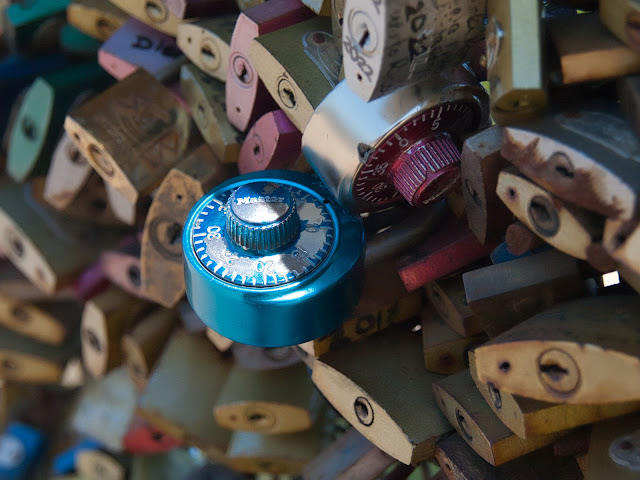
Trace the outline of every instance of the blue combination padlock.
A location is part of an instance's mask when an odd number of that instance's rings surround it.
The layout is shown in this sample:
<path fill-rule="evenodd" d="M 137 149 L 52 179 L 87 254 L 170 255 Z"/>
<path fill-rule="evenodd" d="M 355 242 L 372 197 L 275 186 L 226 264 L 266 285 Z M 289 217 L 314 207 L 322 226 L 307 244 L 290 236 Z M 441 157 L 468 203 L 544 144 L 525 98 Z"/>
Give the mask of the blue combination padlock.
<path fill-rule="evenodd" d="M 364 253 L 364 232 L 361 219 L 348 213 L 331 200 L 327 190 L 317 177 L 297 172 L 272 170 L 242 175 L 222 184 L 202 198 L 189 213 L 183 234 L 186 292 L 193 309 L 206 324 L 221 335 L 238 342 L 266 347 L 286 346 L 301 343 L 325 335 L 343 322 L 358 302 L 361 290 Z"/>
<path fill-rule="evenodd" d="M 0 436 L 0 479 L 7 480 L 20 480 L 27 479 L 32 468 L 42 452 L 45 442 L 45 436 L 38 430 L 28 425 L 15 421 L 9 423 L 5 430 Z"/>

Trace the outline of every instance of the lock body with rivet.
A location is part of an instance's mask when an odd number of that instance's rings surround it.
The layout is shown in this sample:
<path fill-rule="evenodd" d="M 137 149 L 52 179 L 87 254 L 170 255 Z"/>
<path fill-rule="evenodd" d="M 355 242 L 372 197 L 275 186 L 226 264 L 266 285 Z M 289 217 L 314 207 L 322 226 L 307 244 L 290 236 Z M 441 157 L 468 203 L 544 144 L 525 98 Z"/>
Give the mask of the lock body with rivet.
<path fill-rule="evenodd" d="M 640 303 L 636 296 L 604 296 L 589 298 L 583 298 L 559 304 L 534 316 L 476 349 L 476 364 L 479 380 L 484 383 L 492 382 L 498 389 L 544 401 L 589 404 L 630 401 L 637 401 L 640 397 L 636 383 L 625 381 L 637 369 L 638 343 L 635 339 L 638 335 L 631 319 L 636 317 Z M 618 372 L 615 376 L 610 375 L 612 371 Z"/>
<path fill-rule="evenodd" d="M 586 104 L 577 110 L 573 109 L 555 112 L 533 120 L 504 128 L 501 154 L 530 179 L 550 193 L 566 201 L 609 218 L 624 220 L 630 220 L 636 216 L 640 177 L 637 170 L 639 141 L 615 105 L 595 104 Z"/>
<path fill-rule="evenodd" d="M 72 106 L 82 99 L 86 99 L 86 90 L 99 90 L 109 85 L 111 80 L 97 63 L 91 62 L 65 68 L 51 73 L 37 79 L 29 88 L 22 102 L 11 132 L 7 158 L 7 172 L 16 182 L 23 182 L 34 175 L 45 174 L 48 169 L 54 149 L 61 133 L 61 127 L 64 117 Z"/>
<path fill-rule="evenodd" d="M 421 312 L 421 329 L 423 342 L 424 364 L 426 370 L 445 375 L 452 375 L 468 368 L 468 351 L 477 345 L 487 340 L 485 333 L 470 337 L 462 336 L 449 327 L 441 316 L 428 307 Z"/>
<path fill-rule="evenodd" d="M 604 261 L 599 258 L 602 250 L 601 241 L 604 225 L 604 217 L 575 206 L 558 198 L 524 177 L 512 168 L 503 170 L 499 175 L 496 191 L 498 195 L 513 214 L 534 233 L 559 250 L 574 257 L 589 261 L 593 264 Z M 603 271 L 608 271 L 606 266 Z"/>
<path fill-rule="evenodd" d="M 225 164 L 236 164 L 241 146 L 245 136 L 228 120 L 225 99 L 225 84 L 208 75 L 193 65 L 182 65 L 180 75 L 180 85 L 184 96 L 193 114 L 193 120 L 204 139 L 211 148 L 214 154 Z"/>
<path fill-rule="evenodd" d="M 252 43 L 249 54 L 251 62 L 269 92 L 278 105 L 300 131 L 304 130 L 314 110 L 339 81 L 342 58 L 341 51 L 335 47 L 331 33 L 331 25 L 329 17 L 318 16 L 258 37 Z"/>
<path fill-rule="evenodd" d="M 400 89 L 382 98 L 366 103 L 352 91 L 344 81 L 337 85 L 316 109 L 303 134 L 302 147 L 304 155 L 341 205 L 350 210 L 360 212 L 376 210 L 404 200 L 415 206 L 436 201 L 458 184 L 460 154 L 457 135 L 470 132 L 485 125 L 488 114 L 488 96 L 482 87 L 469 77 L 470 73 L 460 68 L 450 75 L 444 74 L 432 77 L 418 84 Z"/>
<path fill-rule="evenodd" d="M 190 213 L 184 231 L 183 242 L 187 296 L 195 311 L 206 324 L 227 338 L 258 346 L 273 347 L 297 344 L 322 335 L 332 330 L 343 321 L 355 306 L 360 294 L 364 253 L 364 235 L 360 218 L 349 214 L 327 198 L 327 193 L 320 181 L 307 174 L 275 170 L 244 175 L 224 183 L 201 199 Z"/>
<path fill-rule="evenodd" d="M 292 169 L 301 154 L 301 133 L 282 110 L 275 110 L 260 117 L 248 132 L 239 153 L 238 160 L 238 169 L 240 174 L 272 169 Z"/>
<path fill-rule="evenodd" d="M 239 15 L 233 33 L 230 44 L 230 55 L 226 86 L 226 105 L 230 122 L 241 131 L 245 131 L 262 115 L 273 109 L 274 103 L 249 58 L 250 49 L 254 38 L 313 17 L 313 12 L 307 8 L 298 0 L 271 0 L 271 3 L 260 4 L 248 9 Z"/>
<path fill-rule="evenodd" d="M 507 330 L 518 323 L 545 309 L 561 301 L 581 296 L 586 292 L 577 260 L 558 251 L 553 250 L 469 271 L 462 275 L 467 303 L 476 316 L 481 319 L 484 330 L 492 337 Z"/>
<path fill-rule="evenodd" d="M 467 56 L 472 44 L 483 38 L 483 19 L 487 1 L 477 0 L 466 0 L 458 2 L 445 2 L 441 4 L 403 0 L 384 0 L 373 2 L 362 2 L 355 0 L 344 1 L 342 48 L 344 59 L 345 78 L 350 88 L 366 101 L 374 100 L 399 88 L 422 81 L 426 76 L 462 62 Z"/>
<path fill-rule="evenodd" d="M 546 107 L 547 99 L 543 69 L 543 56 L 540 11 L 540 6 L 537 0 L 518 1 L 489 0 L 488 5 L 488 20 L 486 37 L 487 53 L 487 74 L 491 89 L 491 116 L 499 124 L 509 123 L 515 120 L 533 116 Z"/>
<path fill-rule="evenodd" d="M 474 354 L 472 350 L 469 354 L 470 372 L 477 388 L 489 406 L 508 428 L 521 438 L 529 438 L 550 433 L 563 431 L 583 425 L 631 413 L 638 410 L 639 402 L 619 402 L 602 404 L 584 405 L 545 402 L 509 393 L 498 389 L 491 383 L 486 384 L 478 381 Z"/>
<path fill-rule="evenodd" d="M 67 7 L 67 22 L 72 25 L 84 33 L 98 40 L 103 41 L 107 40 L 128 18 L 127 14 L 108 0 L 73 0 Z"/>
<path fill-rule="evenodd" d="M 179 47 L 192 62 L 205 73 L 222 82 L 226 82 L 230 51 L 230 42 L 238 15 L 234 14 L 227 14 L 201 20 L 191 23 L 184 23 L 179 26 L 176 40 Z"/>
<path fill-rule="evenodd" d="M 72 111 L 65 120 L 65 128 L 88 161 L 107 183 L 119 191 L 130 205 L 135 205 L 140 198 L 148 194 L 160 184 L 165 175 L 191 147 L 194 140 L 192 124 L 187 112 L 164 86 L 146 71 L 139 69 L 134 73 Z"/>
<path fill-rule="evenodd" d="M 531 452 L 551 443 L 562 435 L 562 432 L 553 433 L 522 439 L 509 430 L 493 412 L 480 393 L 476 388 L 469 370 L 467 369 L 434 383 L 433 387 L 438 405 L 451 424 L 478 455 L 494 466 L 502 464 Z"/>
<path fill-rule="evenodd" d="M 185 291 L 182 252 L 182 231 L 189 211 L 193 206 L 209 189 L 230 177 L 234 169 L 225 168 L 208 145 L 204 144 L 182 160 L 168 173 L 156 191 L 145 220 L 140 256 L 142 289 L 146 297 L 166 307 L 174 307 L 183 296 Z"/>
<path fill-rule="evenodd" d="M 348 348 L 335 350 L 314 360 L 312 381 L 337 411 L 364 436 L 380 449 L 404 464 L 415 464 L 433 456 L 436 440 L 451 431 L 452 427 L 438 409 L 432 386 L 433 382 L 440 380 L 443 376 L 425 370 L 422 361 L 421 333 L 413 331 L 411 325 L 402 325 L 386 330 L 354 344 Z"/>
<path fill-rule="evenodd" d="M 73 281 L 83 268 L 97 259 L 101 249 L 113 246 L 120 235 L 115 232 L 76 222 L 66 219 L 53 209 L 35 200 L 32 194 L 32 184 L 23 185 L 5 184 L 0 188 L 0 247 L 10 261 L 42 291 L 51 294 Z"/>
<path fill-rule="evenodd" d="M 158 30 L 171 36 L 176 38 L 178 26 L 184 21 L 169 10 L 163 0 L 109 0 L 116 6 L 128 14 Z"/>
<path fill-rule="evenodd" d="M 503 234 L 505 228 L 513 219 L 512 215 L 497 196 L 495 190 L 499 172 L 510 164 L 500 154 L 502 139 L 502 131 L 500 126 L 495 125 L 480 132 L 466 139 L 462 149 L 461 158 L 461 184 L 467 218 L 469 227 L 481 243 Z"/>

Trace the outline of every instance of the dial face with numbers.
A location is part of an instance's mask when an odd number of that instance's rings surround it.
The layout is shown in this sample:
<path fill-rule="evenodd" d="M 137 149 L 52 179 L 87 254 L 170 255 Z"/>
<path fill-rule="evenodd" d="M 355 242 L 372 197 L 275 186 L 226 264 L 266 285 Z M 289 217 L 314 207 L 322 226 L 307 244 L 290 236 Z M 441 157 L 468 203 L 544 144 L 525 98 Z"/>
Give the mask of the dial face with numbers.
<path fill-rule="evenodd" d="M 215 193 L 198 211 L 190 234 L 193 251 L 203 267 L 214 276 L 226 282 L 247 287 L 273 287 L 283 285 L 307 275 L 322 263 L 331 251 L 335 232 L 333 217 L 321 198 L 303 189 L 285 182 L 278 182 L 288 188 L 295 203 L 300 222 L 300 235 L 286 250 L 260 255 L 253 254 L 235 245 L 226 232 L 226 222 L 229 211 L 228 201 L 235 189 L 226 190 Z"/>
<path fill-rule="evenodd" d="M 366 153 L 361 166 L 353 181 L 352 193 L 357 202 L 363 205 L 374 205 L 378 207 L 395 202 L 402 197 L 393 183 L 390 173 L 394 165 L 400 158 L 402 154 L 420 140 L 439 133 L 454 133 L 467 131 L 473 128 L 477 123 L 477 115 L 471 104 L 464 102 L 445 102 L 432 107 L 405 121 L 382 139 L 374 150 Z"/>

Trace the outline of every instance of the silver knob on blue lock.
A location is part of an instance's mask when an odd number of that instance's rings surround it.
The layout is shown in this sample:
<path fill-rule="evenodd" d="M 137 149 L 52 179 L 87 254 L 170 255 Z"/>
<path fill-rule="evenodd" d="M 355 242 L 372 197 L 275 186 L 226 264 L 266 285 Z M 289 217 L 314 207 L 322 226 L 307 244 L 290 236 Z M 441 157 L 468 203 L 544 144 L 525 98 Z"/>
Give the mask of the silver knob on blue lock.
<path fill-rule="evenodd" d="M 201 199 L 190 212 L 184 231 L 185 275 L 187 295 L 195 311 L 207 325 L 222 335 L 238 342 L 268 347 L 298 344 L 327 334 L 343 322 L 356 305 L 361 291 L 364 250 L 364 231 L 359 217 L 348 213 L 331 200 L 323 184 L 314 176 L 290 171 L 269 171 L 254 173 L 235 178 L 221 185 Z"/>
<path fill-rule="evenodd" d="M 291 245 L 297 239 L 300 232 L 300 219 L 297 212 L 295 201 L 287 188 L 272 182 L 254 182 L 239 188 L 229 197 L 226 224 L 226 229 L 232 242 L 246 251 L 257 254 L 266 254 L 283 249 Z"/>

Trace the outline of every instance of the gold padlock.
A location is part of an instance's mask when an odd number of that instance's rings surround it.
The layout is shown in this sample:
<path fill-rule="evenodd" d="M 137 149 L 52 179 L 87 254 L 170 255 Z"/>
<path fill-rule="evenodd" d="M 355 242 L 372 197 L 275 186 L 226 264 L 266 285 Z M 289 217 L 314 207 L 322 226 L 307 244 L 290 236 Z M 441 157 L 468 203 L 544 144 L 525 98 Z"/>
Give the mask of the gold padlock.
<path fill-rule="evenodd" d="M 133 74 L 71 112 L 66 118 L 65 128 L 87 160 L 105 181 L 121 192 L 130 204 L 135 205 L 140 197 L 150 193 L 162 180 L 166 174 L 189 148 L 192 137 L 192 124 L 188 114 L 168 90 L 146 71 L 139 69 Z"/>
<path fill-rule="evenodd" d="M 487 51 L 487 74 L 491 89 L 491 116 L 499 125 L 535 115 L 546 107 L 547 99 L 543 69 L 544 65 L 540 13 L 540 2 L 536 0 L 488 0 L 488 21 L 486 37 Z"/>

